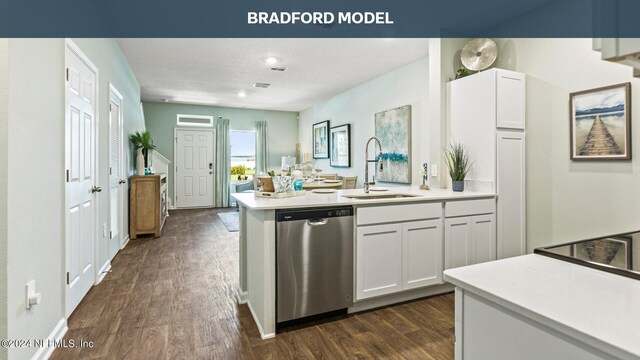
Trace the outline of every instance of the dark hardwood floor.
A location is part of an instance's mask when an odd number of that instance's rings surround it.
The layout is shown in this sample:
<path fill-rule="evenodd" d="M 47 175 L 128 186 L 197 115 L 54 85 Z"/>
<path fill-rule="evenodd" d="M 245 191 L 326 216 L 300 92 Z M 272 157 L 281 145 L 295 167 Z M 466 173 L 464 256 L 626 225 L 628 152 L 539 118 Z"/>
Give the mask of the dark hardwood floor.
<path fill-rule="evenodd" d="M 112 270 L 100 284 L 93 287 L 69 319 L 69 330 L 64 339 L 93 341 L 93 348 L 59 348 L 52 354 L 52 359 L 330 359 L 453 359 L 454 333 L 453 294 L 448 294 L 402 304 L 285 330 L 272 339 L 261 340 L 247 305 L 238 305 L 235 300 L 233 287 L 238 275 L 237 257 L 238 247 L 238 233 L 229 233 L 217 216 L 218 209 L 172 211 L 160 238 L 140 238 L 132 241 L 112 261 Z"/>

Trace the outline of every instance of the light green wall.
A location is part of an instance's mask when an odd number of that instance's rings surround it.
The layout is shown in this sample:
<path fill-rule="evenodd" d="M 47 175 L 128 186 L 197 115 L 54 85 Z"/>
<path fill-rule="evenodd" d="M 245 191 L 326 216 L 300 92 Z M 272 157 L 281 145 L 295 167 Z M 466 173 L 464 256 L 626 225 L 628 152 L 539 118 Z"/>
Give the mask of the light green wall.
<path fill-rule="evenodd" d="M 0 339 L 7 339 L 7 235 L 7 184 L 8 136 L 8 43 L 8 39 L 0 39 Z M 0 350 L 0 359 L 7 359 L 7 349 L 3 347 Z"/>
<path fill-rule="evenodd" d="M 632 161 L 609 161 L 575 162 L 570 160 L 569 95 L 572 92 L 626 82 L 632 82 L 632 94 L 637 94 L 640 80 L 633 77 L 631 67 L 602 60 L 599 52 L 592 51 L 592 39 L 496 39 L 500 52 L 495 67 L 526 73 L 526 153 L 527 247 L 529 252 L 537 247 L 622 232 L 639 230 L 640 213 L 640 159 L 638 129 L 632 125 Z M 467 39 L 442 39 L 450 45 L 446 57 L 454 60 Z M 632 124 L 640 122 L 640 100 L 639 96 L 632 96 Z"/>
<path fill-rule="evenodd" d="M 429 161 L 429 149 L 428 142 L 422 140 L 428 136 L 430 124 L 429 117 L 429 59 L 425 57 L 364 83 L 313 106 L 301 112 L 299 135 L 302 152 L 312 152 L 312 127 L 314 123 L 330 119 L 332 127 L 344 124 L 351 124 L 351 158 L 352 166 L 348 168 L 331 168 L 329 159 L 314 159 L 314 166 L 322 168 L 324 173 L 337 173 L 343 176 L 358 176 L 357 186 L 361 187 L 364 181 L 364 161 L 366 140 L 375 134 L 374 123 L 375 113 L 410 104 L 412 108 L 411 129 L 411 151 L 412 181 L 415 185 L 420 182 L 419 175 L 419 167 L 421 163 Z M 368 155 L 372 156 L 373 144 Z M 396 184 L 385 183 L 385 185 L 393 186 Z"/>
<path fill-rule="evenodd" d="M 640 89 L 640 79 L 634 78 L 630 67 L 602 60 L 599 52 L 592 51 L 592 39 L 504 39 L 498 41 L 499 49 L 498 67 L 519 71 L 527 74 L 526 100 L 527 152 L 527 200 L 528 246 L 529 250 L 539 246 L 621 232 L 638 230 L 640 215 L 640 159 L 638 127 L 632 125 L 632 161 L 611 161 L 579 162 L 571 161 L 569 153 L 569 93 L 619 83 L 632 82 L 632 94 L 637 94 Z M 631 99 L 632 124 L 638 124 L 640 120 L 640 97 L 633 95 Z"/>
<path fill-rule="evenodd" d="M 245 109 L 209 106 L 165 103 L 150 103 L 144 102 L 144 111 L 147 129 L 150 131 L 159 152 L 173 163 L 174 151 L 174 129 L 176 125 L 178 114 L 199 115 L 206 115 L 213 116 L 217 120 L 219 116 L 230 119 L 230 130 L 255 130 L 255 121 L 264 120 L 268 121 L 269 153 L 269 169 L 279 169 L 281 164 L 281 157 L 285 155 L 294 155 L 296 144 L 298 140 L 298 113 L 293 112 Z M 174 166 L 170 166 L 169 183 L 174 184 L 173 179 Z M 173 200 L 173 185 L 169 189 L 169 196 Z"/>
<path fill-rule="evenodd" d="M 64 39 L 9 39 L 9 62 L 8 185 L 7 205 L 8 209 L 8 317 L 8 337 L 21 339 L 46 339 L 59 321 L 64 318 L 64 181 Z M 125 97 L 124 118 L 126 131 L 145 128 L 139 109 L 139 86 L 114 39 L 79 39 L 76 43 L 99 69 L 98 99 L 99 143 L 99 186 L 108 190 L 108 82 L 112 82 Z M 32 279 L 36 281 L 36 290 L 42 293 L 42 303 L 28 312 L 25 308 L 25 284 Z M 99 215 L 97 227 L 101 229 L 108 217 L 108 191 L 98 194 Z M 37 348 L 10 348 L 9 358 L 23 359 L 32 357 Z M 107 261 L 106 242 L 100 230 L 98 260 L 95 266 L 99 268 Z"/>

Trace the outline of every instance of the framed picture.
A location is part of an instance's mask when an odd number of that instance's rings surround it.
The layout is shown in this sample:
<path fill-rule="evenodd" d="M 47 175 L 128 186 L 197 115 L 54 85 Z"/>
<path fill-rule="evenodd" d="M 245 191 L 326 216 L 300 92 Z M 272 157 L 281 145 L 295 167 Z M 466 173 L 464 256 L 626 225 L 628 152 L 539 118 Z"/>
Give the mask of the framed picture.
<path fill-rule="evenodd" d="M 631 90 L 630 83 L 626 83 L 577 92 L 570 94 L 570 128 L 571 160 L 631 160 L 631 109 L 630 94 Z"/>
<path fill-rule="evenodd" d="M 407 105 L 401 107 L 381 112 L 375 114 L 375 134 L 382 144 L 383 172 L 375 178 L 376 180 L 384 182 L 400 183 L 411 184 L 411 106 Z"/>
<path fill-rule="evenodd" d="M 331 146 L 330 157 L 330 167 L 351 167 L 350 148 L 350 124 L 346 124 L 330 128 L 330 142 Z"/>
<path fill-rule="evenodd" d="M 329 158 L 329 120 L 328 120 L 313 124 L 313 158 L 316 159 Z"/>

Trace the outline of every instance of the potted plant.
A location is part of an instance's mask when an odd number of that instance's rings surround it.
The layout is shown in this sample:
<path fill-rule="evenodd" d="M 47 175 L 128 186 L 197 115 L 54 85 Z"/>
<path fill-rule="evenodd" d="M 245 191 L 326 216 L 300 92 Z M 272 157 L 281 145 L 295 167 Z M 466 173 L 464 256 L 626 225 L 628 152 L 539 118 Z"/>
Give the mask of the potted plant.
<path fill-rule="evenodd" d="M 129 137 L 132 144 L 137 151 L 139 156 L 142 156 L 143 159 L 142 164 L 142 172 L 137 163 L 137 168 L 138 175 L 144 175 L 144 169 L 149 167 L 149 158 L 150 150 L 157 148 L 154 144 L 149 131 L 145 131 L 143 132 L 136 132 Z"/>
<path fill-rule="evenodd" d="M 446 162 L 452 182 L 452 190 L 459 192 L 464 191 L 464 180 L 472 165 L 469 159 L 468 153 L 463 145 L 459 143 L 452 143 L 445 152 Z"/>

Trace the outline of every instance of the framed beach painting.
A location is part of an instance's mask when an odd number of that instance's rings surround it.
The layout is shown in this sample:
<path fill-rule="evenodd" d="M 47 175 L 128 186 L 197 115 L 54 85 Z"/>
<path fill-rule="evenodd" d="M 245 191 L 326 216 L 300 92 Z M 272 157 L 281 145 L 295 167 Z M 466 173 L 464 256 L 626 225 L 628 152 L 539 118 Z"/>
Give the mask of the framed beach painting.
<path fill-rule="evenodd" d="M 401 107 L 381 112 L 375 114 L 374 118 L 375 124 L 375 135 L 380 140 L 382 147 L 383 169 L 382 173 L 376 176 L 376 181 L 411 184 L 411 106 L 407 105 Z"/>
<path fill-rule="evenodd" d="M 330 128 L 330 142 L 331 146 L 330 155 L 330 167 L 351 167 L 350 148 L 350 124 L 346 124 Z"/>
<path fill-rule="evenodd" d="M 329 120 L 324 121 L 313 124 L 313 158 L 318 159 L 329 158 Z"/>
<path fill-rule="evenodd" d="M 631 160 L 631 122 L 630 83 L 626 83 L 605 87 L 570 93 L 570 128 L 571 160 Z"/>

